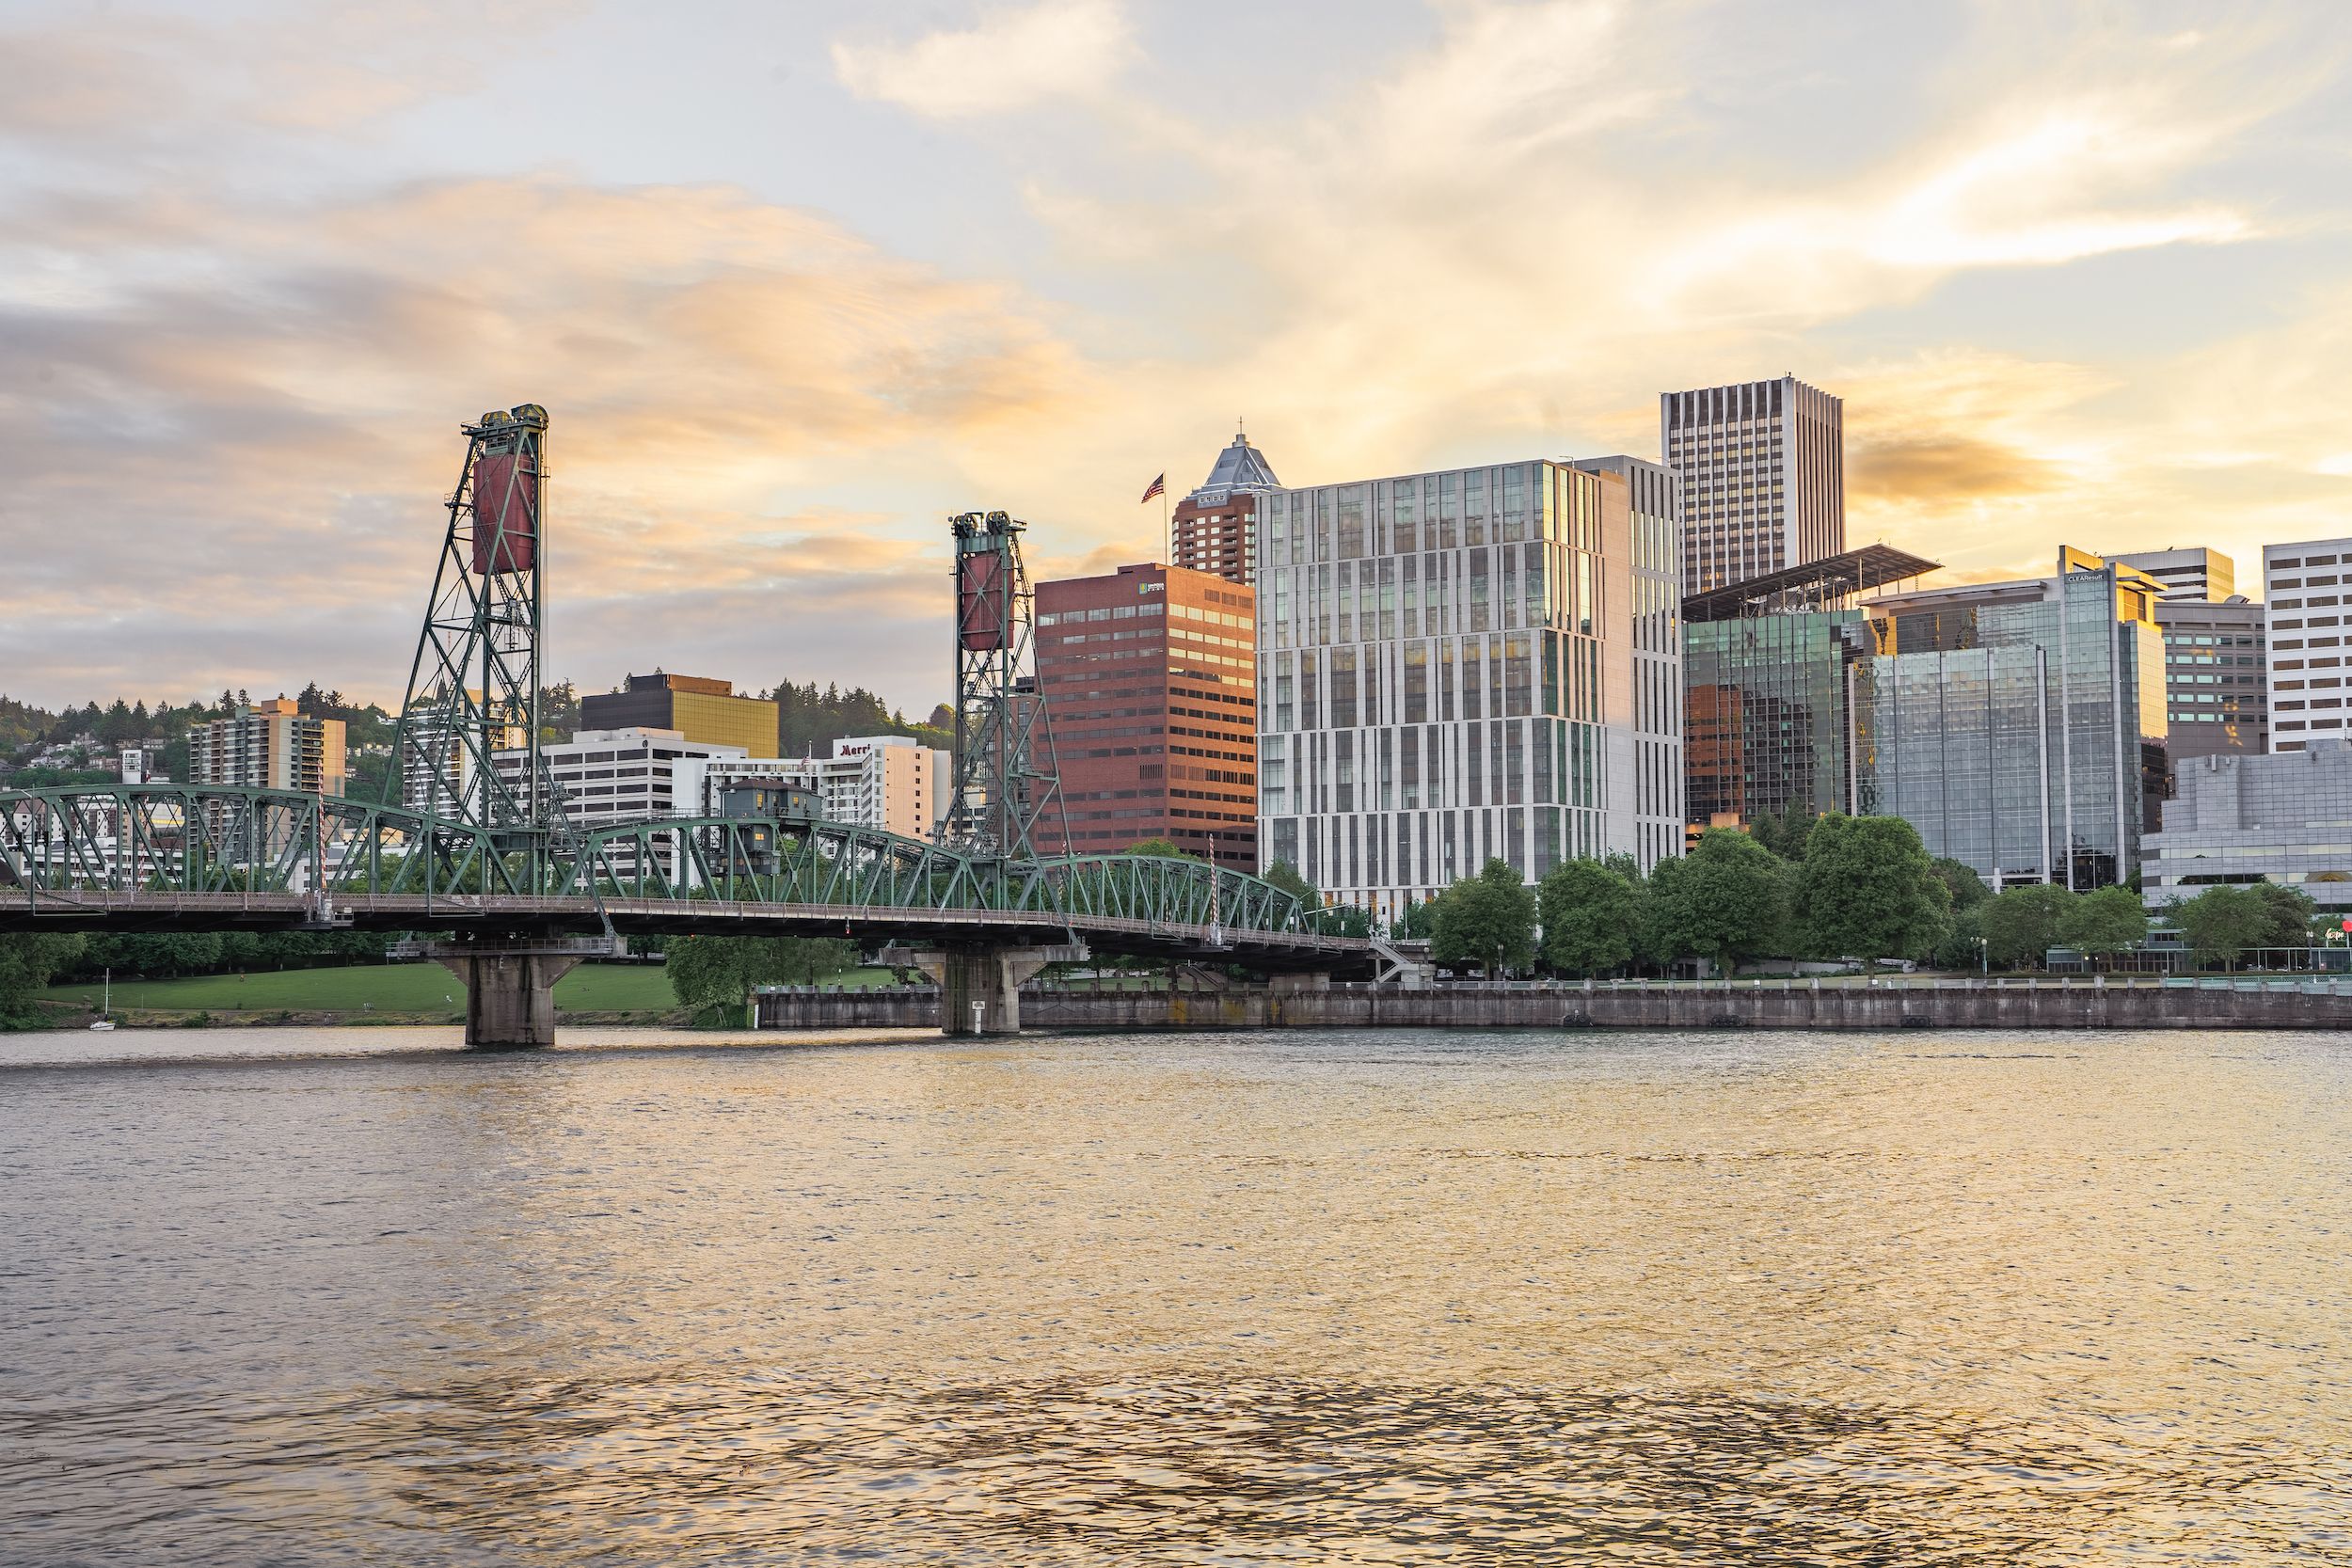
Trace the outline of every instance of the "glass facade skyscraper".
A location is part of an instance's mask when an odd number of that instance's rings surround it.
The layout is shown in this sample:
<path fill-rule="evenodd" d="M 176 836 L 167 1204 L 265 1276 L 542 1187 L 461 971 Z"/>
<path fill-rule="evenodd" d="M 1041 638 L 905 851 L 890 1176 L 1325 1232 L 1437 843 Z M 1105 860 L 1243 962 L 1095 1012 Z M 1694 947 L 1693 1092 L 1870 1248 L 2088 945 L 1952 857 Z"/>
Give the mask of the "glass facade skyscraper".
<path fill-rule="evenodd" d="M 1259 506 L 1260 854 L 1295 865 L 1317 887 L 1388 918 L 1500 856 L 1533 881 L 1565 858 L 1627 852 L 1645 865 L 1680 849 L 1678 557 L 1671 475 L 1627 458 L 1618 467 L 1536 461 L 1273 492 Z"/>
<path fill-rule="evenodd" d="M 2161 585 L 2133 569 L 2067 549 L 2055 578 L 1889 596 L 1867 606 L 1876 652 L 1856 673 L 1857 811 L 1902 816 L 1916 825 L 1930 853 L 1966 863 L 1995 887 L 2041 880 L 2085 890 L 2126 880 L 2138 866 L 2140 835 L 2154 831 L 2169 782 L 2163 644 L 2153 610 Z"/>
<path fill-rule="evenodd" d="M 1765 816 L 1818 816 L 1853 810 L 1852 671 L 1875 650 L 1857 595 L 1938 569 L 1936 563 L 1878 544 L 1686 596 L 1682 604 L 1685 699 L 1686 820 L 1694 827 L 1748 827 Z"/>
<path fill-rule="evenodd" d="M 1685 705 L 1686 817 L 1693 825 L 1746 826 L 1763 816 L 1819 815 L 1851 811 L 1851 690 L 1852 667 L 1869 656 L 1872 641 L 1860 610 L 1780 611 L 1722 622 L 1685 623 Z"/>

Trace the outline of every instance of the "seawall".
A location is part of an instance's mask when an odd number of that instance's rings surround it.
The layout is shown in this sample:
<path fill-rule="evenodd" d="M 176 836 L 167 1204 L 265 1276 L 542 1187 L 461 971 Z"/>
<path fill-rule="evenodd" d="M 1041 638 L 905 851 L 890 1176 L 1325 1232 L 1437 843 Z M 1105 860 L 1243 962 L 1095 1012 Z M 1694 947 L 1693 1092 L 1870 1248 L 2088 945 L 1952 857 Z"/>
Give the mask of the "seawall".
<path fill-rule="evenodd" d="M 1243 986 L 1223 989 L 1134 990 L 1040 987 L 1022 991 L 1022 1022 L 1030 1030 L 1343 1028 L 1895 1029 L 2335 1029 L 2352 1026 L 2352 982 L 2106 982 L 2089 978 L 1815 986 L 1805 981 L 1667 986 L 1454 985 L 1419 990 L 1362 983 L 1297 990 Z M 865 990 L 780 990 L 757 997 L 760 1028 L 934 1027 L 940 1022 L 938 992 L 928 987 Z"/>

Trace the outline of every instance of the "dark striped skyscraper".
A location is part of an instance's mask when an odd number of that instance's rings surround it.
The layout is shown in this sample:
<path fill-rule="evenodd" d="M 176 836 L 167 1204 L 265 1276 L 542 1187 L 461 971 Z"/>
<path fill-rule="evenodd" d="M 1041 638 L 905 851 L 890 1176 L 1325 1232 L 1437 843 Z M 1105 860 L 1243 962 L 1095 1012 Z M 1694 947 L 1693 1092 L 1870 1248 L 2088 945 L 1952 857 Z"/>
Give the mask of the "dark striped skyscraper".
<path fill-rule="evenodd" d="M 1691 595 L 1843 553 L 1845 546 L 1841 400 L 1788 375 L 1782 378 L 1661 394 L 1661 462 L 1679 476 L 1682 516 L 1683 593 Z"/>

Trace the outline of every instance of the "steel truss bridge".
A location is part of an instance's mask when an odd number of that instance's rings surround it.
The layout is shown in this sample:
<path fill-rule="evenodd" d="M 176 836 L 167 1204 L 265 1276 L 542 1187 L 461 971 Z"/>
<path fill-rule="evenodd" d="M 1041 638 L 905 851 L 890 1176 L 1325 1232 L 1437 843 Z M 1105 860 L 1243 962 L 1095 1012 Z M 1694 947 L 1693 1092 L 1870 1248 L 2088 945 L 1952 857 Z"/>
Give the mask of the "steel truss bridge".
<path fill-rule="evenodd" d="M 950 519 L 956 545 L 957 774 L 941 846 L 837 822 L 747 813 L 741 796 L 713 802 L 725 816 L 577 821 L 544 763 L 540 722 L 548 412 L 528 403 L 462 426 L 467 450 L 446 508 L 436 574 L 392 744 L 385 804 L 265 787 L 161 783 L 0 790 L 0 930 L 368 928 L 456 933 L 459 941 L 426 950 L 466 977 L 470 1044 L 543 1044 L 551 1041 L 553 979 L 595 945 L 634 933 L 826 935 L 900 944 L 942 976 L 946 1026 L 978 1033 L 1018 1028 L 1018 981 L 1039 964 L 1089 950 L 1215 959 L 1272 971 L 1364 972 L 1396 960 L 1376 942 L 1337 935 L 1289 894 L 1257 879 L 1185 859 L 1037 854 L 1031 834 L 1057 789 L 1044 706 L 1032 668 L 1033 597 L 1020 552 L 1021 523 L 997 511 Z"/>
<path fill-rule="evenodd" d="M 1010 859 L 977 856 L 879 831 L 834 822 L 739 816 L 646 819 L 524 845 L 511 832 L 399 807 L 284 790 L 163 783 L 0 790 L 0 930 L 304 929 L 814 935 L 882 942 L 1008 944 L 1084 942 L 1110 952 L 1210 959 L 1267 971 L 1359 972 L 1376 963 L 1373 943 L 1327 931 L 1327 911 L 1306 911 L 1293 895 L 1256 878 L 1186 860 L 1117 855 Z"/>

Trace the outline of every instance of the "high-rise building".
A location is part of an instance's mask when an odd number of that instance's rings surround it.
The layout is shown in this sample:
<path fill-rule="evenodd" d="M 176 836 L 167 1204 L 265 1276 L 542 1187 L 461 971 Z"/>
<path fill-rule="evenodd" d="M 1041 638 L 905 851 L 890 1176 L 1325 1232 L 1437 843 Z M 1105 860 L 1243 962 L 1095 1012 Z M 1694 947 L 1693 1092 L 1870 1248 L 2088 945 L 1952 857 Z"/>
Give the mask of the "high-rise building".
<path fill-rule="evenodd" d="M 342 795 L 346 784 L 345 727 L 343 721 L 304 717 L 294 700 L 279 697 L 242 706 L 229 716 L 196 725 L 189 733 L 190 773 L 195 784 L 300 790 L 322 795 Z"/>
<path fill-rule="evenodd" d="M 1207 480 L 1175 506 L 1171 522 L 1170 562 L 1182 568 L 1214 574 L 1244 586 L 1254 585 L 1256 575 L 1256 509 L 1262 498 L 1280 486 L 1264 455 L 1239 433 L 1219 454 Z"/>
<path fill-rule="evenodd" d="M 1783 378 L 1661 394 L 1661 461 L 1679 477 L 1682 527 L 1681 589 L 1686 595 L 1777 572 L 1845 550 L 1842 451 L 1842 400 L 1787 375 Z"/>
<path fill-rule="evenodd" d="M 1671 579 L 1671 563 L 1679 559 L 1680 505 L 1677 477 L 1666 467 L 1628 455 L 1572 460 L 1571 467 L 1592 473 L 1613 475 L 1626 482 L 1633 560 L 1669 562 L 1669 581 L 1645 569 L 1630 572 L 1629 656 L 1631 662 L 1633 714 L 1629 748 L 1631 807 L 1637 833 L 1636 856 L 1645 870 L 1658 856 L 1675 853 L 1676 847 L 1652 832 L 1652 824 L 1678 820 L 1684 811 L 1687 743 L 1679 597 Z"/>
<path fill-rule="evenodd" d="M 2178 768 L 2176 793 L 2162 807 L 2162 831 L 2147 838 L 2142 895 L 2150 908 L 2194 895 L 2212 884 L 2269 882 L 2296 888 L 2330 914 L 2352 914 L 2352 848 L 2344 826 L 2352 820 L 2352 743 L 2334 737 L 2307 737 L 2298 754 L 2214 755 L 2194 759 Z"/>
<path fill-rule="evenodd" d="M 1854 812 L 1856 753 L 1852 742 L 1856 672 L 1876 648 L 1857 595 L 1938 569 L 1937 563 L 1877 544 L 1685 598 L 1681 606 L 1684 692 L 1685 820 L 1693 827 L 1748 827 L 1763 817 Z"/>
<path fill-rule="evenodd" d="M 1260 516 L 1261 856 L 1293 864 L 1326 892 L 1388 918 L 1501 857 L 1534 881 L 1566 858 L 1630 853 L 1645 867 L 1681 848 L 1677 536 L 1670 516 L 1638 512 L 1627 474 L 1543 460 L 1274 492 Z"/>
<path fill-rule="evenodd" d="M 2141 834 L 2154 831 L 2169 780 L 2162 642 L 2154 612 L 2162 585 L 2146 575 L 2069 547 L 2051 578 L 1888 595 L 1866 605 L 1877 652 L 1856 671 L 1856 808 L 1862 814 L 1900 816 L 1916 826 L 1930 854 L 1962 861 L 1994 886 L 2053 881 L 2082 891 L 2127 880 L 2137 867 Z"/>
<path fill-rule="evenodd" d="M 1244 871 L 1258 868 L 1258 772 L 1255 595 L 1249 587 L 1212 573 L 1143 563 L 1106 576 L 1040 582 L 1036 590 L 1036 672 L 1050 720 L 1060 781 L 1059 796 L 1040 822 L 1034 839 L 1041 853 L 1060 853 L 1065 838 L 1075 854 L 1118 852 L 1145 838 L 1164 837 L 1189 853 Z"/>
<path fill-rule="evenodd" d="M 720 790 L 741 780 L 772 777 L 815 793 L 826 820 L 876 829 L 911 838 L 932 840 L 945 809 L 952 774 L 952 753 L 927 748 L 904 735 L 835 739 L 829 756 L 794 759 L 755 758 L 711 761 L 704 769 L 702 811 L 707 816 L 720 813 Z"/>
<path fill-rule="evenodd" d="M 697 744 L 741 747 L 752 756 L 767 756 L 776 750 L 779 738 L 779 706 L 775 702 L 735 695 L 730 681 L 658 673 L 648 675 L 629 674 L 622 690 L 581 697 L 580 725 L 582 731 L 642 728 L 672 730 Z"/>
<path fill-rule="evenodd" d="M 2344 658 L 2345 578 L 2352 574 L 2352 537 L 2265 546 L 2265 595 L 2268 619 L 2267 688 L 2270 705 L 2270 751 L 2301 752 L 2312 739 L 2346 737 Z"/>
<path fill-rule="evenodd" d="M 2108 555 L 2106 560 L 2145 572 L 2162 584 L 2164 599 L 2226 600 L 2235 593 L 2234 563 L 2231 557 L 2204 546 Z"/>
<path fill-rule="evenodd" d="M 2167 594 L 2155 609 L 2165 646 L 2169 753 L 2174 762 L 2209 755 L 2265 752 L 2269 750 L 2269 698 L 2266 687 L 2266 608 L 2237 595 L 2218 602 Z"/>

